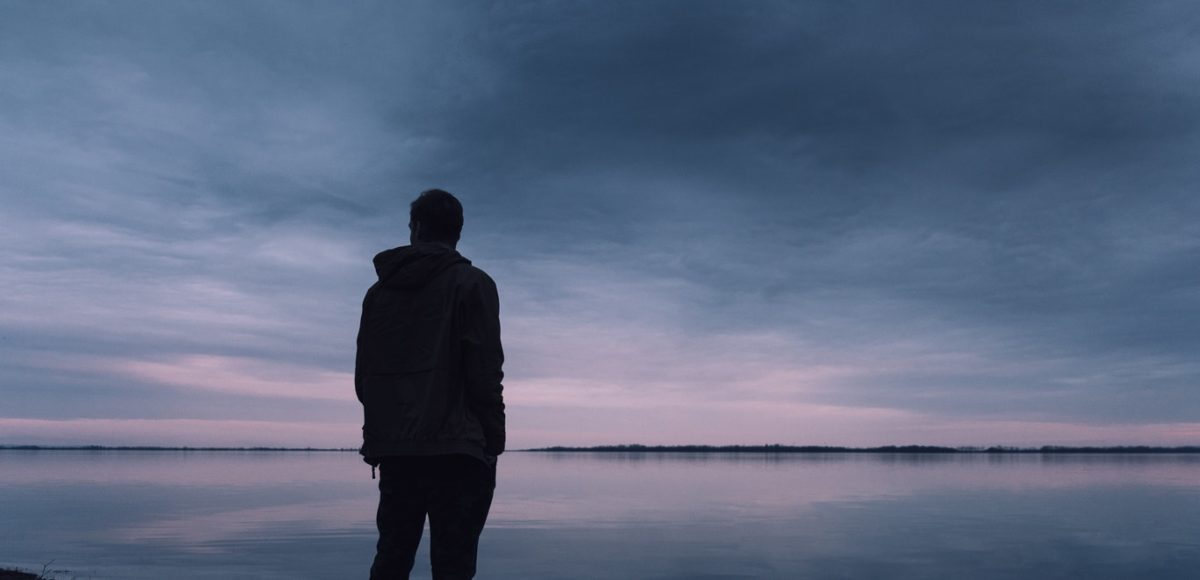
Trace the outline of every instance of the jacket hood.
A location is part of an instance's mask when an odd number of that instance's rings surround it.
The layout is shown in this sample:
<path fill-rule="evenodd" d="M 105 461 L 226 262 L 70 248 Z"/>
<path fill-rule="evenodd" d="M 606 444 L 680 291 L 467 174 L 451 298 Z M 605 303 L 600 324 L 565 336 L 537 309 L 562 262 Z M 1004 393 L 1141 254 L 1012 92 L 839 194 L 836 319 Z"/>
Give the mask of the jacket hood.
<path fill-rule="evenodd" d="M 452 249 L 438 244 L 426 244 L 422 243 L 385 250 L 376 255 L 373 260 L 380 284 L 411 289 L 422 287 L 443 271 L 456 264 L 471 264 L 468 260 Z"/>

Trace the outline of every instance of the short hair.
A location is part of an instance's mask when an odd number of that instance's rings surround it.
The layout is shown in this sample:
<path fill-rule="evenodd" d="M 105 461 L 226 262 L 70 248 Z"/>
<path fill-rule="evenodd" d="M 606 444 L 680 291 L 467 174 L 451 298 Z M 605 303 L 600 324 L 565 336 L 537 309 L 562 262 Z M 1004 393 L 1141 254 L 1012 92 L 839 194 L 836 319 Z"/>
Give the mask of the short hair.
<path fill-rule="evenodd" d="M 423 192 L 412 202 L 410 209 L 410 222 L 421 224 L 421 240 L 426 241 L 436 241 L 452 243 L 458 243 L 464 222 L 462 205 L 456 197 L 448 192 L 440 189 L 431 189 Z"/>

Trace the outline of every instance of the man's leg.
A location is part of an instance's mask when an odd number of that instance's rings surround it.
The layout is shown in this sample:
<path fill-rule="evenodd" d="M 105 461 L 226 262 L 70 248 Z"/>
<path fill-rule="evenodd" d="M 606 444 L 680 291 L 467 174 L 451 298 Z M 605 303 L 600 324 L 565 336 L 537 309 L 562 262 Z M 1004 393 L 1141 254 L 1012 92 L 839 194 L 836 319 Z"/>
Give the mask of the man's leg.
<path fill-rule="evenodd" d="M 423 530 L 428 499 L 428 479 L 425 467 L 416 463 L 422 458 L 394 457 L 385 459 L 380 465 L 380 499 L 376 517 L 379 536 L 376 555 L 371 570 L 371 580 L 408 580 Z"/>
<path fill-rule="evenodd" d="M 479 538 L 483 529 L 492 500 L 495 486 L 495 470 L 480 460 L 466 455 L 437 456 L 438 464 L 434 471 L 440 481 L 430 499 L 429 510 L 431 537 L 431 559 L 434 580 L 453 580 L 474 578 Z"/>

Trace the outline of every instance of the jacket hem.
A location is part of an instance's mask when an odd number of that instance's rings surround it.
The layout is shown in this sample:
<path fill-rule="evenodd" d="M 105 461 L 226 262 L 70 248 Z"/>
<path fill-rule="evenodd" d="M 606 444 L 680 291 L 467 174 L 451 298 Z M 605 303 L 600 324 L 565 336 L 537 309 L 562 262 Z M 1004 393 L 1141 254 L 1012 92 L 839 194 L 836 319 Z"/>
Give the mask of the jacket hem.
<path fill-rule="evenodd" d="M 385 448 L 376 450 L 373 446 L 367 446 L 372 449 L 367 452 L 365 447 L 363 454 L 366 459 L 380 459 L 391 456 L 416 456 L 462 454 L 470 455 L 482 461 L 486 461 L 484 447 L 478 443 L 470 441 L 412 441 L 392 443 Z"/>

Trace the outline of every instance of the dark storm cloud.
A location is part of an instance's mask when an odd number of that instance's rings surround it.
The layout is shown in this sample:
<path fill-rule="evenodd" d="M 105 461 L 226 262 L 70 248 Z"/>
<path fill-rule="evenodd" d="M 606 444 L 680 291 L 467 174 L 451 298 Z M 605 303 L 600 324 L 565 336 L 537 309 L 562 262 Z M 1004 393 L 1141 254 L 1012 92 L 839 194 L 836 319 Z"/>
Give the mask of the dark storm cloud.
<path fill-rule="evenodd" d="M 612 164 L 673 166 L 750 145 L 762 157 L 786 156 L 797 162 L 813 156 L 824 165 L 859 171 L 956 149 L 963 141 L 980 143 L 1026 138 L 1057 150 L 1054 163 L 1093 155 L 1096 150 L 1132 147 L 1142 140 L 1161 145 L 1191 133 L 1195 123 L 1194 88 L 1178 80 L 1187 71 L 1186 32 L 1174 10 L 1131 9 L 1121 4 L 1078 6 L 935 3 L 914 8 L 883 3 L 757 3 L 753 6 L 659 3 L 605 3 L 538 13 L 497 10 L 485 18 L 477 52 L 494 70 L 488 90 L 461 95 L 461 106 L 438 127 L 468 156 L 495 155 L 539 171 Z M 1020 179 L 995 175 L 997 181 Z"/>
<path fill-rule="evenodd" d="M 512 375 L 549 400 L 566 401 L 553 386 L 581 381 L 632 400 L 773 401 L 893 409 L 933 416 L 1112 422 L 1185 421 L 1196 416 L 1200 314 L 1200 200 L 1195 196 L 1200 60 L 1189 24 L 1200 12 L 1188 3 L 621 2 L 489 4 L 491 3 L 234 3 L 8 4 L 0 12 L 0 174 L 4 357 L 13 362 L 0 384 L 6 398 L 37 389 L 66 402 L 70 390 L 107 398 L 95 413 L 137 400 L 156 384 L 183 398 L 153 397 L 145 417 L 172 417 L 172 399 L 217 413 L 222 392 L 162 381 L 222 361 L 240 370 L 248 398 L 275 395 L 277 384 L 258 380 L 282 364 L 348 373 L 358 298 L 371 279 L 370 254 L 404 242 L 407 202 L 420 189 L 439 185 L 462 195 L 468 215 L 462 250 L 495 276 L 504 292 Z M 63 371 L 46 353 L 77 355 L 84 366 Z M 294 403 L 298 415 L 317 413 L 307 400 Z M 233 419 L 255 419 L 247 402 Z"/>

